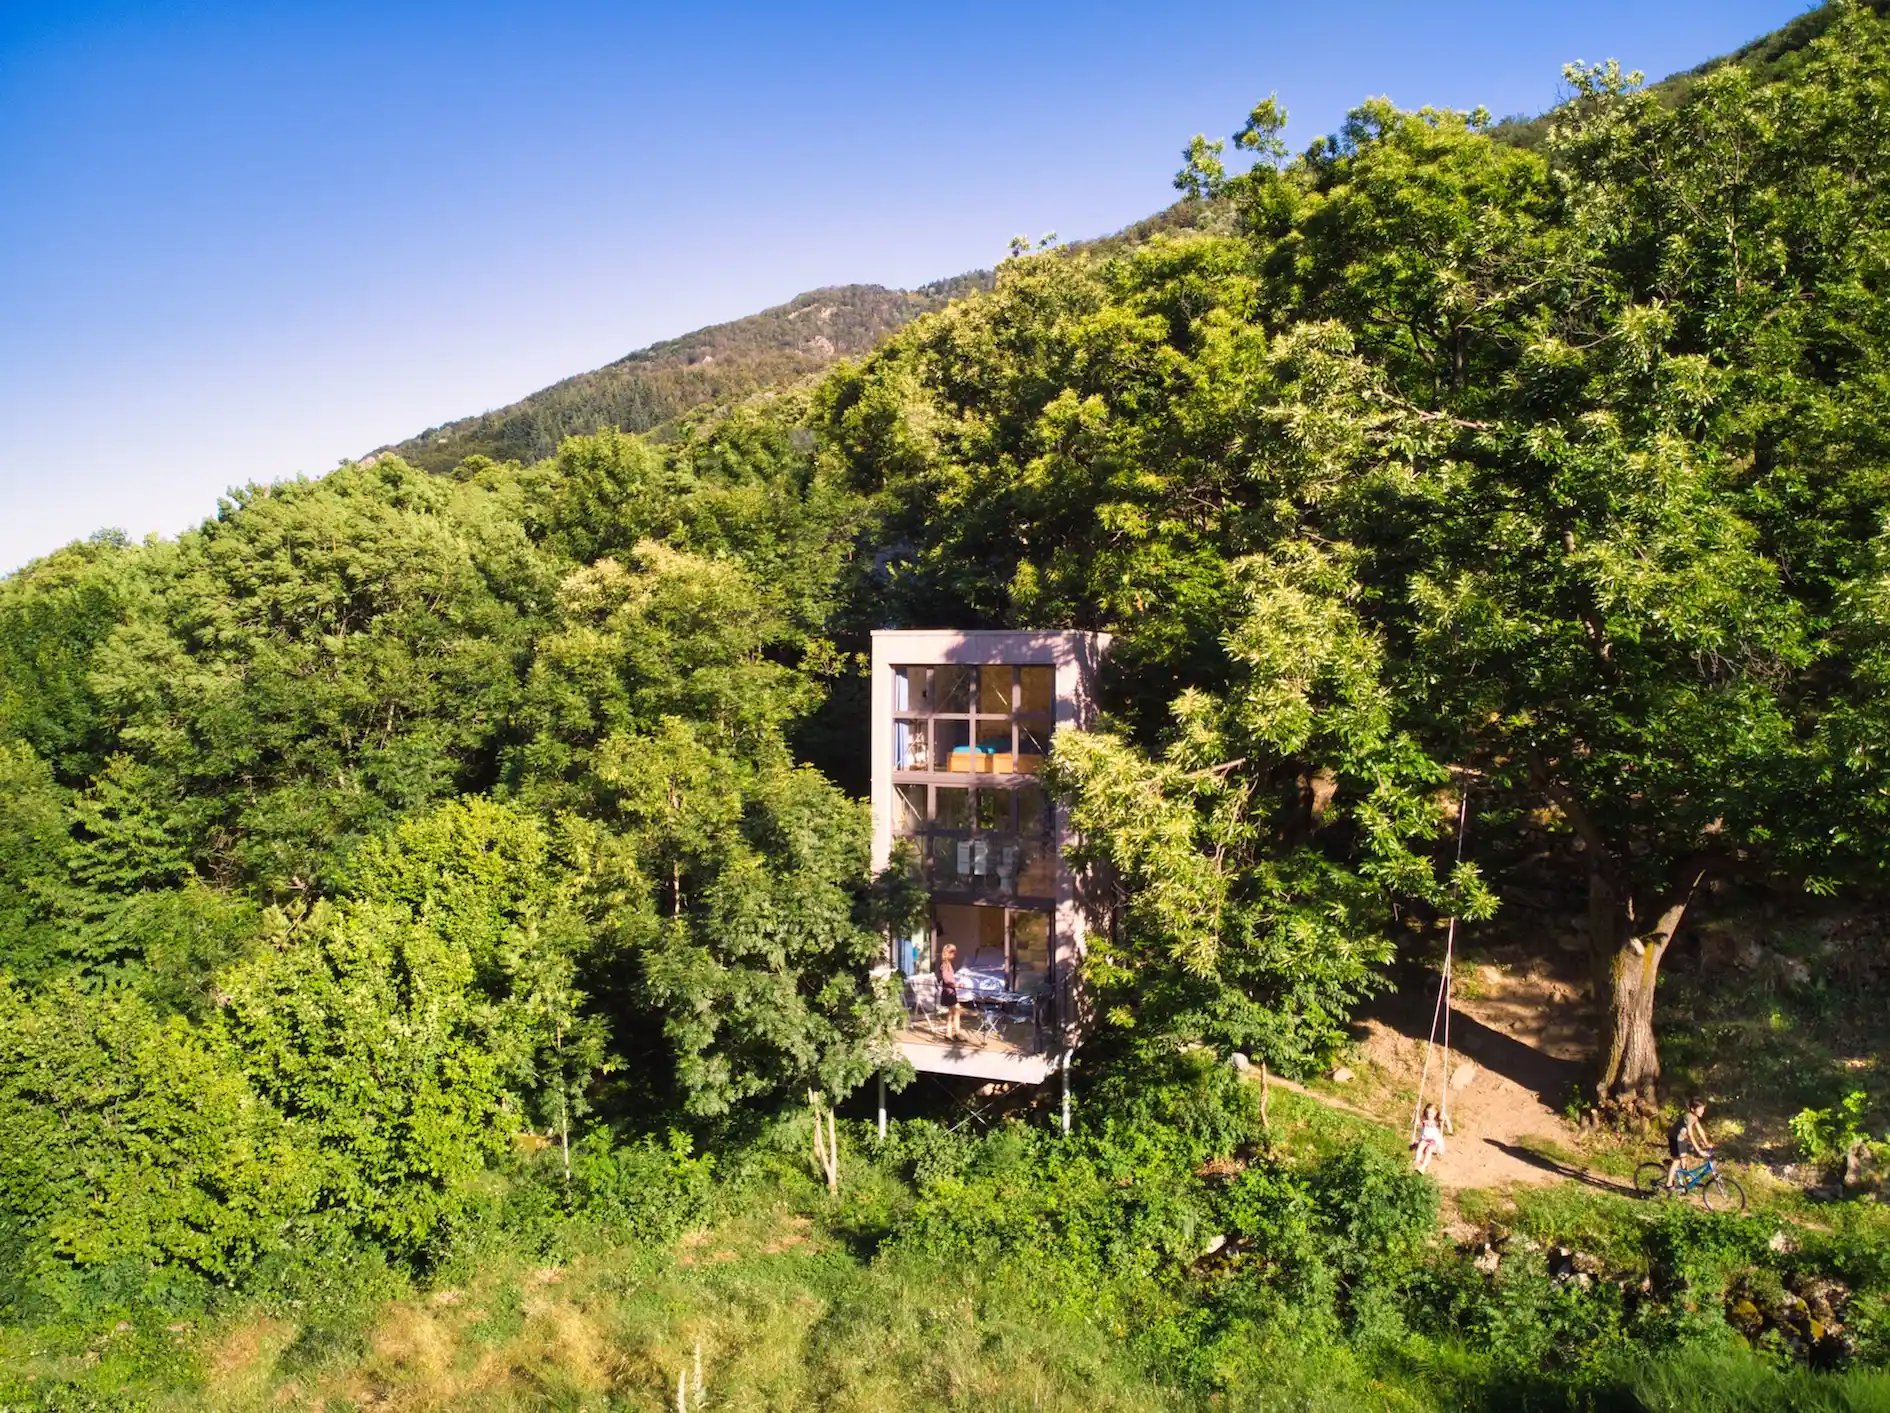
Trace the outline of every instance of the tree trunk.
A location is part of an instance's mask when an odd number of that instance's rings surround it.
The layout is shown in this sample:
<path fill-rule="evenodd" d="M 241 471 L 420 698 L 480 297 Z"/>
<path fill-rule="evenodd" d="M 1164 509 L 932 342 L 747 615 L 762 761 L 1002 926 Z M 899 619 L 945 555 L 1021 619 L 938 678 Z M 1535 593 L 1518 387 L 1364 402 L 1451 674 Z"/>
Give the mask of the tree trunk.
<path fill-rule="evenodd" d="M 1658 966 L 1665 947 L 1624 945 L 1616 948 L 1610 961 L 1606 1005 L 1606 1048 L 1597 1081 L 1597 1096 L 1603 1101 L 1632 1094 L 1652 1103 L 1661 1071 L 1653 1020 Z"/>
<path fill-rule="evenodd" d="M 1704 852 L 1678 866 L 1650 927 L 1641 923 L 1653 910 L 1638 910 L 1623 864 L 1627 854 L 1613 848 L 1575 793 L 1557 778 L 1549 763 L 1533 750 L 1526 753 L 1531 776 L 1548 800 L 1560 809 L 1582 842 L 1589 864 L 1589 935 L 1594 996 L 1605 1030 L 1596 1082 L 1596 1097 L 1604 1103 L 1631 1094 L 1652 1103 L 1661 1071 L 1653 1020 L 1659 966 L 1713 860 Z"/>
<path fill-rule="evenodd" d="M 1632 897 L 1623 898 L 1610 878 L 1597 870 L 1590 882 L 1590 937 L 1596 980 L 1596 997 L 1606 1029 L 1595 1091 L 1602 1102 L 1631 1095 L 1653 1104 L 1661 1069 L 1653 1021 L 1659 964 L 1683 922 L 1707 866 L 1698 860 L 1683 865 L 1651 926 L 1640 927 Z"/>

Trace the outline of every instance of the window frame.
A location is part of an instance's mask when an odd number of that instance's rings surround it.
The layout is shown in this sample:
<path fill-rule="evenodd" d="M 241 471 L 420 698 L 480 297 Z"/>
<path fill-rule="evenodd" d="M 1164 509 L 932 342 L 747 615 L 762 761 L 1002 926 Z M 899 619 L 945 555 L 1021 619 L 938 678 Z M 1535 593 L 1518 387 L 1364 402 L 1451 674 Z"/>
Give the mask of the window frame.
<path fill-rule="evenodd" d="M 1007 991 L 1018 993 L 1017 953 L 1017 921 L 1020 916 L 1033 915 L 1042 918 L 1044 927 L 1043 946 L 1044 952 L 1043 991 L 1054 992 L 1059 969 L 1056 941 L 1056 920 L 1054 907 L 1035 902 L 1001 901 L 970 902 L 934 896 L 925 925 L 930 941 L 930 965 L 936 971 L 944 944 L 950 942 L 959 946 L 960 965 L 966 965 L 964 944 L 944 929 L 936 911 L 939 905 L 971 911 L 986 909 L 1001 911 L 1003 915 L 1004 984 Z"/>
<path fill-rule="evenodd" d="M 1057 697 L 1055 667 L 1032 663 L 956 664 L 891 664 L 896 681 L 891 715 L 894 750 L 892 785 L 896 795 L 913 786 L 924 786 L 925 811 L 914 832 L 895 836 L 913 840 L 922 861 L 922 874 L 929 893 L 946 901 L 1055 908 L 1058 870 L 1053 862 L 1044 894 L 1018 891 L 1027 851 L 1041 849 L 1055 856 L 1059 817 L 1055 803 L 1043 789 L 1037 769 L 1017 770 L 1025 732 L 1036 732 L 1031 743 L 1046 749 L 1054 727 Z M 941 879 L 936 852 L 938 840 L 990 840 L 995 848 L 1016 847 L 1016 863 L 1010 888 L 961 887 L 956 873 Z M 969 690 L 964 711 L 936 710 L 940 668 L 967 674 Z M 951 755 L 939 749 L 938 723 L 962 723 L 971 769 L 950 769 Z M 966 790 L 965 826 L 939 826 L 939 790 Z M 984 711 L 986 677 L 1002 669 L 1010 672 L 1004 711 Z M 1032 789 L 1040 793 L 1039 827 L 1027 834 L 1021 827 L 1021 792 Z M 1039 701 L 1025 702 L 1025 671 L 1048 673 L 1048 712 Z M 899 742 L 924 739 L 926 769 L 900 764 Z M 1008 744 L 1008 752 L 993 750 L 1011 769 L 979 770 L 985 740 Z M 1005 796 L 1001 819 L 989 826 L 980 822 L 986 796 Z M 964 881 L 1005 876 L 990 870 L 968 875 Z M 1032 753 L 1040 763 L 1042 751 Z"/>

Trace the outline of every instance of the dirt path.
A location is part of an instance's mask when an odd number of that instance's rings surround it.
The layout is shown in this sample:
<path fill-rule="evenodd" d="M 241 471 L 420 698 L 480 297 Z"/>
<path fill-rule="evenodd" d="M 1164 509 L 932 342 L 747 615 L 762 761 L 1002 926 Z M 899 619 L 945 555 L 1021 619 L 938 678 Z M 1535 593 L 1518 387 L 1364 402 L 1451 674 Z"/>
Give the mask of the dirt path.
<path fill-rule="evenodd" d="M 1430 1169 L 1445 1190 L 1554 1182 L 1563 1178 L 1527 1154 L 1524 1139 L 1566 1143 L 1571 1135 L 1568 1126 L 1531 1088 L 1458 1052 L 1450 1056 L 1450 1092 L 1448 1110 L 1455 1130 L 1448 1135 L 1446 1151 Z M 1412 1105 L 1402 1101 L 1402 1091 L 1415 1092 L 1423 1061 L 1423 1041 L 1404 1036 L 1380 1020 L 1367 1020 L 1360 1051 L 1383 1075 L 1395 1077 L 1400 1097 L 1397 1122 L 1409 1126 Z M 1442 1057 L 1437 1055 L 1425 1092 L 1435 1101 L 1441 1090 L 1436 1070 Z"/>
<path fill-rule="evenodd" d="M 1445 1191 L 1565 1182 L 1575 1175 L 1530 1151 L 1530 1144 L 1573 1148 L 1574 1131 L 1558 1112 L 1570 1087 L 1579 1082 L 1589 1058 L 1585 998 L 1577 983 L 1548 969 L 1468 968 L 1452 1015 L 1448 1110 L 1455 1126 L 1444 1153 L 1429 1169 Z M 1272 1082 L 1402 1131 L 1410 1127 L 1436 996 L 1410 992 L 1387 998 L 1354 1026 L 1353 1077 L 1338 1089 L 1326 1083 L 1312 1090 L 1277 1079 Z M 1424 1094 L 1435 1103 L 1441 1094 L 1442 1051 L 1434 1051 Z"/>

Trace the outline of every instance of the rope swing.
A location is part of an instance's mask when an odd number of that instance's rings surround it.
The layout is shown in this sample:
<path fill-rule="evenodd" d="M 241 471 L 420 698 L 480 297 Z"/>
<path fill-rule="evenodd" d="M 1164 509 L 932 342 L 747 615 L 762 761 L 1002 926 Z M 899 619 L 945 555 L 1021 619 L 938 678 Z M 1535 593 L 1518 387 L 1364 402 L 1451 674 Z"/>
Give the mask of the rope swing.
<path fill-rule="evenodd" d="M 1448 922 L 1445 959 L 1443 963 L 1431 1030 L 1426 1046 L 1411 1126 L 1412 1141 L 1416 1141 L 1419 1135 L 1433 1055 L 1441 1049 L 1439 1068 L 1439 1121 L 1446 1132 L 1454 1132 L 1449 1116 L 1450 996 L 1453 982 L 1454 948 L 1459 918 L 1453 913 Z M 1461 792 L 1456 845 L 1456 861 L 1459 866 L 1463 861 L 1469 787 L 1467 780 Z"/>

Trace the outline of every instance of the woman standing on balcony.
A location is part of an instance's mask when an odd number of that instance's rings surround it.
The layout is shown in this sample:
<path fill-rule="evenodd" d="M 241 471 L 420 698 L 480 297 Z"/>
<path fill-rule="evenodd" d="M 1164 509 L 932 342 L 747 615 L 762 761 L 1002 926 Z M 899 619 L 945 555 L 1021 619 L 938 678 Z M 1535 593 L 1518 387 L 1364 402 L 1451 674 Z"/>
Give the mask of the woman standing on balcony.
<path fill-rule="evenodd" d="M 946 1039 L 962 1039 L 962 1009 L 958 989 L 958 980 L 955 965 L 957 950 L 955 944 L 947 943 L 941 949 L 938 970 L 938 1004 L 946 1015 Z"/>

